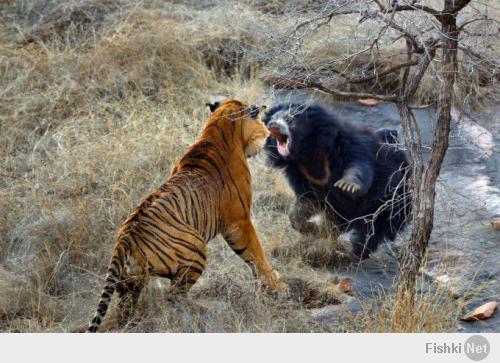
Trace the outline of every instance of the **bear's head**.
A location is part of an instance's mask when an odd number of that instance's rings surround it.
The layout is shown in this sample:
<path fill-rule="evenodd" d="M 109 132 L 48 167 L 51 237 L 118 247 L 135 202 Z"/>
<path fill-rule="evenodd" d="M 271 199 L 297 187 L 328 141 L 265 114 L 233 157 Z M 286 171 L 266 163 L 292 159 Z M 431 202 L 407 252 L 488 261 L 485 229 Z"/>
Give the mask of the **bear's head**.
<path fill-rule="evenodd" d="M 283 158 L 298 159 L 309 154 L 314 150 L 321 150 L 321 152 L 328 154 L 333 146 L 337 135 L 336 125 L 331 122 L 330 116 L 326 110 L 319 106 L 311 106 L 300 104 L 283 104 L 272 107 L 263 117 L 263 121 L 266 125 L 275 141 L 277 151 Z"/>

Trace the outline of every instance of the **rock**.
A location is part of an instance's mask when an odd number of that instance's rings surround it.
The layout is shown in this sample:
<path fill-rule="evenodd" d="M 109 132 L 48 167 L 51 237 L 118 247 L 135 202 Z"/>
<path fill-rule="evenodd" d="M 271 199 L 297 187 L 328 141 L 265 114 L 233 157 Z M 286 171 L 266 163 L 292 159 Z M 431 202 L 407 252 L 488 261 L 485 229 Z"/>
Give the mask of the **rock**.
<path fill-rule="evenodd" d="M 491 224 L 493 229 L 497 231 L 500 231 L 500 219 L 495 219 L 493 220 L 492 220 Z"/>
<path fill-rule="evenodd" d="M 448 275 L 444 274 L 444 275 L 437 276 L 435 279 L 440 282 L 444 284 L 448 283 L 450 281 L 450 277 Z"/>
<path fill-rule="evenodd" d="M 309 222 L 316 224 L 317 226 L 321 226 L 324 222 L 324 218 L 322 214 L 315 214 L 306 221 Z"/>
<path fill-rule="evenodd" d="M 359 302 L 354 298 L 349 298 L 345 303 L 336 305 L 328 305 L 321 308 L 315 309 L 311 309 L 310 311 L 313 318 L 320 323 L 327 325 L 337 324 L 340 319 L 350 316 L 354 316 L 358 315 L 362 312 L 362 308 Z"/>
<path fill-rule="evenodd" d="M 478 307 L 471 312 L 462 317 L 461 320 L 466 321 L 474 321 L 487 319 L 493 315 L 498 303 L 494 301 L 493 301 L 482 305 Z"/>
<path fill-rule="evenodd" d="M 322 324 L 327 325 L 333 325 L 337 323 L 340 317 L 344 314 L 344 310 L 341 305 L 328 305 L 321 308 L 315 309 L 311 309 L 311 315 L 313 319 Z"/>
<path fill-rule="evenodd" d="M 352 282 L 350 279 L 346 279 L 344 278 L 339 281 L 337 285 L 337 290 L 340 292 L 345 293 L 351 291 L 352 287 Z"/>
<path fill-rule="evenodd" d="M 365 98 L 367 99 L 359 99 L 358 102 L 363 105 L 371 107 L 379 104 L 383 102 L 383 101 L 370 98 Z"/>
<path fill-rule="evenodd" d="M 362 307 L 358 300 L 354 298 L 350 298 L 345 304 L 348 312 L 353 315 L 359 315 L 362 311 Z"/>

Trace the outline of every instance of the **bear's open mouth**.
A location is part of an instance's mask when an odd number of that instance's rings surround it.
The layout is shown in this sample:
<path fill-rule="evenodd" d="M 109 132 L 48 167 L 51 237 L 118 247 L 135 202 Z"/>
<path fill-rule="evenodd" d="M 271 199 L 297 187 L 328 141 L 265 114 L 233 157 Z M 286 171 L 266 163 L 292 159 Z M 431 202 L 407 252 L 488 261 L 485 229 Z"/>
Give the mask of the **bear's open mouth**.
<path fill-rule="evenodd" d="M 290 153 L 290 136 L 281 132 L 279 127 L 273 127 L 269 129 L 269 130 L 277 142 L 277 149 L 280 154 L 285 157 L 289 155 Z"/>

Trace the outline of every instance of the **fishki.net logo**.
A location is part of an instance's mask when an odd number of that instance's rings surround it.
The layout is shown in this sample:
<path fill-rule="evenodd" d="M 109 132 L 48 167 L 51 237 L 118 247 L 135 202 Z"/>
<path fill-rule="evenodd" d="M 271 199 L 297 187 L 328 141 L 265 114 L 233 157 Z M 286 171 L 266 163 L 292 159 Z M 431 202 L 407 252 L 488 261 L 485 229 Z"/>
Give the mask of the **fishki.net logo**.
<path fill-rule="evenodd" d="M 490 349 L 490 343 L 486 338 L 480 335 L 472 335 L 464 342 L 442 342 L 444 343 L 428 342 L 425 343 L 425 350 L 426 354 L 441 354 L 445 355 L 452 354 L 465 355 L 473 361 L 480 361 L 484 359 L 489 355 Z"/>

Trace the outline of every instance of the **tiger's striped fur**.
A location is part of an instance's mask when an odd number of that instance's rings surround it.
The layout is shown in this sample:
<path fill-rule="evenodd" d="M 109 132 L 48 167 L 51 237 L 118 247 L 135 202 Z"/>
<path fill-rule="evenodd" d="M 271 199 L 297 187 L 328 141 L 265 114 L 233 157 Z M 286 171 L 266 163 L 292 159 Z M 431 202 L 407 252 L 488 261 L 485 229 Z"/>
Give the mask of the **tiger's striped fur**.
<path fill-rule="evenodd" d="M 167 181 L 143 201 L 128 217 L 119 231 L 115 250 L 110 263 L 104 287 L 96 313 L 89 326 L 88 332 L 96 332 L 105 315 L 115 289 L 120 299 L 120 305 L 124 310 L 127 303 L 133 306 L 137 301 L 148 276 L 159 276 L 171 279 L 171 294 L 186 292 L 197 280 L 202 273 L 206 263 L 206 243 L 220 233 L 231 247 L 252 269 L 255 275 L 260 274 L 268 288 L 281 291 L 284 285 L 269 264 L 251 219 L 251 177 L 246 158 L 260 152 L 268 133 L 267 129 L 257 116 L 256 108 L 235 100 L 228 100 L 215 107 L 198 141 L 190 148 L 173 168 Z"/>

